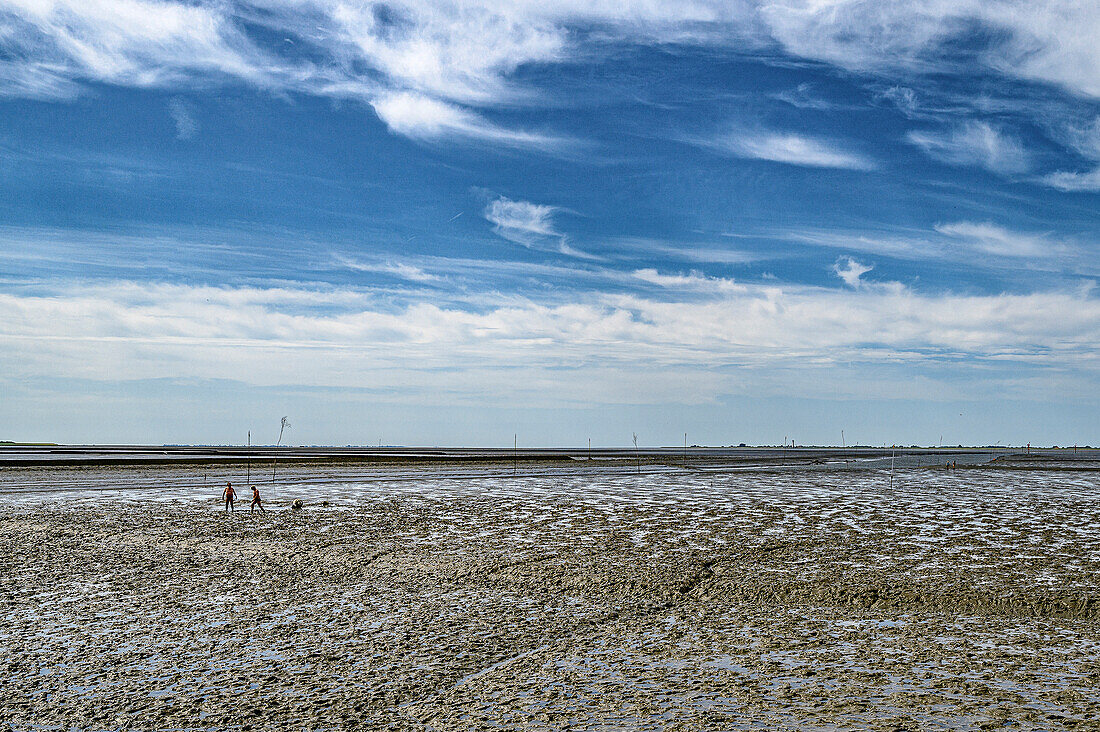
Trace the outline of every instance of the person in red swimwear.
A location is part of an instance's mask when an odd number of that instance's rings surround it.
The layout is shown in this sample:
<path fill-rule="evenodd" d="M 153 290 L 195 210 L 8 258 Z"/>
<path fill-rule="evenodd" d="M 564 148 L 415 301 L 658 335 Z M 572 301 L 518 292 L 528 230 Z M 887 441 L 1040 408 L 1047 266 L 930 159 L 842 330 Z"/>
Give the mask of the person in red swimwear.
<path fill-rule="evenodd" d="M 255 485 L 251 486 L 252 494 L 252 500 L 250 506 L 250 514 L 258 507 L 261 513 L 267 513 L 262 505 L 260 494 L 258 489 Z"/>
<path fill-rule="evenodd" d="M 225 501 L 225 506 L 224 510 L 229 511 L 235 510 L 234 505 L 235 490 L 233 488 L 231 482 L 227 482 L 226 487 L 223 492 L 223 496 Z"/>

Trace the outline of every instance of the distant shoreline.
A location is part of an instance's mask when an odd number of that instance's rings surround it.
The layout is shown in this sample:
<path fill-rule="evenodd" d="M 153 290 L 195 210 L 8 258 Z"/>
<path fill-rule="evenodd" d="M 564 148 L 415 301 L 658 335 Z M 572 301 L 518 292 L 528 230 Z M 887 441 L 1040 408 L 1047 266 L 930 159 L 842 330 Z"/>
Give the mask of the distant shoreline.
<path fill-rule="evenodd" d="M 21 445 L 0 442 L 0 467 L 32 466 L 197 465 L 276 462 L 280 464 L 428 464 L 531 463 L 591 461 L 596 462 L 627 462 L 704 467 L 738 467 L 778 465 L 817 465 L 842 461 L 864 461 L 889 458 L 925 465 L 953 462 L 972 464 L 1002 463 L 1004 467 L 1045 467 L 1051 463 L 1075 463 L 1075 469 L 1092 469 L 1088 464 L 1100 464 L 1100 450 L 1088 447 L 1066 448 L 976 447 L 734 447 L 576 448 L 346 447 L 74 445 Z"/>

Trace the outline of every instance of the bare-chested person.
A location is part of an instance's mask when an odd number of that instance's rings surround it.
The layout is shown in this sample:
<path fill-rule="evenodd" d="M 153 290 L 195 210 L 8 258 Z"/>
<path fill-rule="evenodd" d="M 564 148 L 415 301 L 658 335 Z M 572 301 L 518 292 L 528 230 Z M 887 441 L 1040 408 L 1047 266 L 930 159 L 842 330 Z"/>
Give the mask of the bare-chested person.
<path fill-rule="evenodd" d="M 262 505 L 260 494 L 258 489 L 255 485 L 251 486 L 252 494 L 252 500 L 250 506 L 250 514 L 258 507 L 261 513 L 267 513 Z"/>
<path fill-rule="evenodd" d="M 234 511 L 234 505 L 235 491 L 232 486 L 231 482 L 227 482 L 226 487 L 223 492 L 223 497 L 225 501 L 225 511 Z"/>

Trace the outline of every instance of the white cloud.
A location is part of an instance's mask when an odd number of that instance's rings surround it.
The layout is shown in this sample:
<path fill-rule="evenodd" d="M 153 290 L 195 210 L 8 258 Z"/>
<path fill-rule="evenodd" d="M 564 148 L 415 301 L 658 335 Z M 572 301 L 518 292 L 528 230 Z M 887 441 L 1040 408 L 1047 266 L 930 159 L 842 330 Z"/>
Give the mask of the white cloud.
<path fill-rule="evenodd" d="M 396 261 L 362 262 L 343 256 L 337 255 L 333 258 L 339 266 L 356 271 L 388 274 L 411 282 L 426 283 L 440 280 L 439 276 L 427 272 L 421 268 L 405 262 Z"/>
<path fill-rule="evenodd" d="M 1100 167 L 1090 171 L 1084 172 L 1058 171 L 1045 176 L 1040 179 L 1043 184 L 1068 192 L 1091 192 L 1100 191 Z"/>
<path fill-rule="evenodd" d="M 494 225 L 494 232 L 508 240 L 529 248 L 556 251 L 567 256 L 590 260 L 597 260 L 602 258 L 577 249 L 570 245 L 568 237 L 556 229 L 553 222 L 554 214 L 560 210 L 556 207 L 523 201 L 515 201 L 502 196 L 490 202 L 484 212 L 484 217 Z"/>
<path fill-rule="evenodd" d="M 969 121 L 944 132 L 912 131 L 906 136 L 909 142 L 919 147 L 932 158 L 953 165 L 976 165 L 1002 175 L 1024 173 L 1030 168 L 1030 156 L 1018 140 L 985 122 Z"/>
<path fill-rule="evenodd" d="M 516 72 L 526 66 L 566 62 L 598 49 L 597 44 L 676 42 L 744 49 L 779 44 L 791 54 L 879 75 L 903 70 L 953 73 L 978 63 L 1005 76 L 1061 85 L 1077 94 L 1100 97 L 1100 44 L 1100 13 L 1093 4 L 1070 0 L 1019 2 L 1008 0 L 915 0 L 906 3 L 865 0 L 690 0 L 670 4 L 645 0 L 394 0 L 384 3 L 355 3 L 333 0 L 0 0 L 0 46 L 6 59 L 0 66 L 0 96 L 73 97 L 81 80 L 136 86 L 195 85 L 234 79 L 268 89 L 360 98 L 372 104 L 394 132 L 437 141 L 449 134 L 537 147 L 546 143 L 545 135 L 505 129 L 485 121 L 484 110 L 504 104 L 539 103 L 538 93 L 523 86 Z M 871 161 L 824 142 L 789 135 L 749 144 L 750 156 L 799 164 L 864 169 Z M 972 55 L 952 56 L 960 35 L 980 28 L 985 46 Z M 257 26 L 269 37 L 288 39 L 282 46 L 258 42 Z"/>
<path fill-rule="evenodd" d="M 413 282 L 430 282 L 439 280 L 439 277 L 414 266 L 398 262 L 391 262 L 382 266 L 382 271 Z"/>
<path fill-rule="evenodd" d="M 1087 248 L 1072 239 L 1054 237 L 1050 233 L 1014 230 L 989 222 L 958 221 L 935 224 L 932 230 L 906 229 L 870 233 L 823 229 L 803 229 L 774 233 L 775 238 L 819 247 L 884 256 L 907 260 L 931 260 L 956 263 L 970 269 L 982 268 L 1021 271 L 1072 272 L 1080 275 L 1095 276 L 1099 271 L 1087 253 Z"/>
<path fill-rule="evenodd" d="M 936 231 L 966 243 L 973 250 L 1004 257 L 1020 257 L 1039 258 L 1066 254 L 1067 248 L 1063 243 L 1052 241 L 1044 235 L 1013 231 L 988 222 L 964 222 L 941 224 L 935 226 Z"/>
<path fill-rule="evenodd" d="M 836 274 L 850 287 L 858 289 L 864 284 L 861 279 L 862 275 L 870 271 L 873 267 L 869 265 L 864 265 L 849 257 L 843 257 L 835 263 L 833 269 Z"/>
<path fill-rule="evenodd" d="M 1029 79 L 1060 85 L 1078 94 L 1100 97 L 1100 79 L 1094 71 L 1100 67 L 1100 46 L 1094 41 L 1100 33 L 1100 12 L 1094 4 L 1068 0 L 1038 0 L 1034 2 L 1016 2 L 1012 0 L 911 0 L 907 2 L 880 2 L 876 0 L 777 0 L 759 5 L 759 13 L 770 34 L 793 54 L 832 63 L 845 68 L 879 74 L 900 69 L 915 71 L 956 71 L 963 65 L 972 66 L 976 56 L 952 57 L 952 44 L 976 29 L 985 30 L 984 47 L 977 50 L 976 61 L 985 67 L 1010 77 Z"/>
<path fill-rule="evenodd" d="M 1064 134 L 1067 144 L 1083 156 L 1093 160 L 1100 160 L 1100 118 L 1096 118 L 1090 123 L 1083 125 L 1070 125 L 1065 129 Z"/>
<path fill-rule="evenodd" d="M 1047 0 L 1043 2 L 1012 2 L 980 3 L 980 17 L 992 27 L 1007 31 L 1005 43 L 990 49 L 984 57 L 989 66 L 1008 75 L 1058 84 L 1076 93 L 1100 98 L 1100 78 L 1095 71 L 1100 65 L 1100 46 L 1095 42 L 1100 33 L 1100 9 L 1093 3 L 1083 3 L 1076 0 Z"/>
<path fill-rule="evenodd" d="M 1094 344 L 1100 339 L 1100 302 L 1086 290 L 986 296 L 923 295 L 900 286 L 841 289 L 726 284 L 701 276 L 664 276 L 644 270 L 634 276 L 660 286 L 651 296 L 574 293 L 566 303 L 548 304 L 515 297 L 487 307 L 483 302 L 442 306 L 421 301 L 397 305 L 368 291 L 333 288 L 225 288 L 131 283 L 0 293 L 0 372 L 7 378 L 80 378 L 107 381 L 150 378 L 231 379 L 257 385 L 372 388 L 417 393 L 492 400 L 498 393 L 484 388 L 505 373 L 524 377 L 500 398 L 523 396 L 539 402 L 575 399 L 577 380 L 589 379 L 585 398 L 597 404 L 634 399 L 694 398 L 655 376 L 670 369 L 696 386 L 702 378 L 716 391 L 765 383 L 776 368 L 785 369 L 796 382 L 813 385 L 812 375 L 841 363 L 877 365 L 910 374 L 914 365 L 953 367 L 959 377 L 977 368 L 985 380 L 1003 363 L 1015 380 L 1023 368 L 1046 368 L 1095 375 L 1099 361 Z M 647 386 L 640 374 L 654 375 Z M 729 378 L 715 375 L 730 368 Z"/>
<path fill-rule="evenodd" d="M 638 269 L 633 274 L 634 278 L 662 288 L 677 290 L 684 290 L 716 293 L 725 292 L 742 291 L 746 289 L 731 279 L 711 277 L 693 272 L 688 275 L 665 275 L 652 268 Z"/>
<path fill-rule="evenodd" d="M 493 223 L 496 232 L 509 240 L 529 246 L 534 239 L 544 237 L 558 237 L 562 235 L 554 227 L 552 220 L 556 208 L 552 206 L 536 204 L 524 201 L 513 201 L 503 196 L 490 202 L 484 213 L 486 219 Z"/>
<path fill-rule="evenodd" d="M 800 109 L 820 111 L 852 110 L 852 106 L 826 99 L 821 95 L 817 94 L 813 85 L 809 83 L 801 83 L 792 89 L 774 94 L 773 98 Z"/>
<path fill-rule="evenodd" d="M 483 128 L 484 122 L 471 113 L 453 105 L 420 95 L 405 92 L 385 95 L 371 103 L 379 117 L 394 131 L 411 137 L 431 139 L 441 137 L 446 134 L 471 134 Z"/>
<path fill-rule="evenodd" d="M 175 98 L 169 102 L 169 110 L 175 124 L 177 132 L 177 138 L 183 140 L 191 139 L 198 132 L 198 125 L 194 117 L 193 111 L 189 105 L 181 99 Z"/>
<path fill-rule="evenodd" d="M 537 14 L 493 3 L 463 2 L 393 2 L 383 7 L 375 4 L 319 3 L 333 31 L 369 65 L 383 73 L 394 87 L 450 100 L 471 103 L 495 102 L 523 94 L 507 84 L 506 77 L 520 65 L 535 62 L 547 63 L 562 59 L 567 44 L 565 28 Z"/>
<path fill-rule="evenodd" d="M 33 62 L 22 63 L 5 60 L 0 60 L 0 97 L 12 97 L 36 99 L 71 99 L 79 95 L 80 89 L 78 84 L 41 63 Z M 0 48 L 2 48 L 2 35 L 0 35 Z"/>
<path fill-rule="evenodd" d="M 878 98 L 891 103 L 907 117 L 911 119 L 917 115 L 918 103 L 916 92 L 911 88 L 895 85 L 884 90 L 877 95 Z"/>
<path fill-rule="evenodd" d="M 1090 161 L 1100 161 L 1100 116 L 1085 124 L 1072 124 L 1056 129 L 1056 136 L 1061 142 L 1084 158 Z M 1037 179 L 1040 183 L 1066 192 L 1091 192 L 1100 191 L 1100 167 L 1094 167 L 1090 170 L 1082 171 L 1059 171 L 1048 174 Z"/>
<path fill-rule="evenodd" d="M 765 131 L 752 132 L 737 132 L 716 137 L 702 142 L 704 146 L 715 148 L 738 157 L 770 161 L 802 166 L 837 168 L 857 170 L 873 170 L 876 166 L 873 160 L 859 154 L 851 152 L 832 142 L 796 134 Z"/>
<path fill-rule="evenodd" d="M 778 238 L 785 240 L 814 246 L 884 255 L 904 259 L 918 260 L 942 258 L 945 254 L 942 242 L 936 240 L 919 231 L 889 232 L 855 232 L 844 230 L 822 229 L 800 229 L 773 234 Z"/>
<path fill-rule="evenodd" d="M 967 14 L 976 4 L 973 0 L 961 0 L 952 8 L 932 0 L 916 0 L 905 5 L 864 0 L 779 0 L 761 5 L 760 13 L 772 36 L 791 52 L 804 57 L 822 60 L 850 69 L 863 70 L 881 69 L 884 65 L 909 66 L 920 64 L 922 52 L 944 40 L 952 32 L 954 16 Z"/>
<path fill-rule="evenodd" d="M 235 74 L 256 73 L 265 64 L 242 39 L 240 20 L 261 24 L 314 48 L 347 69 L 356 61 L 388 77 L 390 87 L 410 89 L 448 99 L 472 102 L 495 100 L 510 93 L 508 75 L 526 63 L 550 63 L 569 57 L 577 40 L 571 30 L 578 25 L 600 25 L 605 38 L 737 45 L 775 40 L 794 54 L 860 70 L 880 71 L 891 67 L 928 68 L 942 62 L 943 46 L 977 25 L 993 32 L 977 58 L 990 68 L 1012 76 L 1058 83 L 1083 94 L 1100 95 L 1095 69 L 1100 65 L 1100 53 L 1094 41 L 1100 33 L 1100 13 L 1087 3 L 1065 0 L 1027 2 L 968 0 L 915 0 L 903 4 L 864 0 L 772 0 L 764 2 L 713 0 L 661 3 L 650 0 L 510 0 L 394 0 L 385 4 L 341 2 L 337 0 L 254 0 L 250 3 L 188 2 L 165 0 L 4 0 L 0 6 L 18 21 L 20 43 L 47 45 L 57 58 L 78 64 L 87 74 L 97 73 L 106 79 L 139 79 L 156 66 L 166 71 L 205 66 Z M 27 38 L 27 27 L 36 30 L 36 39 Z"/>
<path fill-rule="evenodd" d="M 558 251 L 562 254 L 567 256 L 590 261 L 602 261 L 606 258 L 575 248 L 568 243 L 567 239 L 563 238 L 559 244 Z"/>
<path fill-rule="evenodd" d="M 371 102 L 374 110 L 391 131 L 412 138 L 433 141 L 448 137 L 461 137 L 492 142 L 509 146 L 551 148 L 561 147 L 569 143 L 565 138 L 549 136 L 504 128 L 485 120 L 482 116 L 452 104 L 411 92 L 385 93 Z"/>
<path fill-rule="evenodd" d="M 48 64 L 56 75 L 133 86 L 156 86 L 194 74 L 223 74 L 262 83 L 271 62 L 240 32 L 223 7 L 151 0 L 0 0 L 0 13 L 6 14 L 9 25 L 2 39 L 8 47 L 14 47 L 40 65 Z"/>

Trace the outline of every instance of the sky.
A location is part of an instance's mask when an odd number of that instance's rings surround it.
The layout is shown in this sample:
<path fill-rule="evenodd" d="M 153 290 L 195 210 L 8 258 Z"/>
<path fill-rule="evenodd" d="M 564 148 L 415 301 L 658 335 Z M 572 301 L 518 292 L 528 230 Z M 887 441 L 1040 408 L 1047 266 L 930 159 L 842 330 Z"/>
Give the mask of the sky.
<path fill-rule="evenodd" d="M 1099 444 L 1100 384 L 1100 7 L 1072 0 L 722 0 L 499 0 L 368 2 L 344 0 L 0 0 L 0 440 L 210 444 L 275 443 L 284 414 L 290 444 L 520 445 L 631 445 L 730 444 Z"/>

